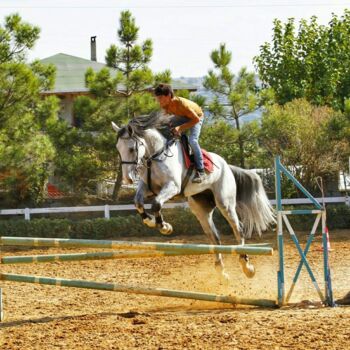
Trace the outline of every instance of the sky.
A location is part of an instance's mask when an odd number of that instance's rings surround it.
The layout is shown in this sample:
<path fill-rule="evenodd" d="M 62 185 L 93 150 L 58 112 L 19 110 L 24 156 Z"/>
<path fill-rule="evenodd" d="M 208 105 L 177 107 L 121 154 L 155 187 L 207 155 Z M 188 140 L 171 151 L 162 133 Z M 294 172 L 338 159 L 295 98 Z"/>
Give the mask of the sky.
<path fill-rule="evenodd" d="M 267 41 L 271 41 L 274 18 L 284 21 L 293 16 L 297 23 L 302 19 L 309 19 L 313 15 L 317 16 L 319 24 L 326 24 L 330 21 L 332 13 L 341 16 L 346 8 L 350 8 L 350 1 L 338 0 L 186 0 L 65 0 L 0 0 L 0 26 L 4 23 L 5 16 L 16 12 L 20 14 L 23 20 L 41 28 L 40 38 L 28 58 L 32 60 L 37 58 L 42 59 L 59 53 L 63 53 L 83 58 L 90 59 L 90 36 L 97 36 L 97 61 L 104 63 L 106 50 L 113 44 L 118 44 L 117 33 L 119 26 L 120 12 L 127 9 L 131 11 L 139 28 L 139 41 L 152 38 L 154 50 L 150 68 L 156 72 L 170 69 L 173 77 L 202 77 L 214 66 L 210 59 L 210 53 L 219 47 L 220 43 L 225 43 L 228 50 L 232 52 L 232 63 L 230 68 L 235 72 L 244 66 L 253 71 L 253 57 L 259 54 L 259 47 Z"/>

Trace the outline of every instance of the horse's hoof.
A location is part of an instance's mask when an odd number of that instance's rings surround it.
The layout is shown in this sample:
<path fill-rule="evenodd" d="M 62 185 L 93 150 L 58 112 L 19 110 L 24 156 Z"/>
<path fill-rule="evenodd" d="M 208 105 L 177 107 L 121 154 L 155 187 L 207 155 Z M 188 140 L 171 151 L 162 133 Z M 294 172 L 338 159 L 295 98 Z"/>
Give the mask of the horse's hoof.
<path fill-rule="evenodd" d="M 251 263 L 250 265 L 249 258 L 246 256 L 242 255 L 239 257 L 239 261 L 241 265 L 243 271 L 245 275 L 249 278 L 253 278 L 255 274 L 255 269 L 253 265 Z"/>
<path fill-rule="evenodd" d="M 173 230 L 173 228 L 171 224 L 164 222 L 162 226 L 159 231 L 160 231 L 160 233 L 164 235 L 168 235 L 172 234 Z"/>
<path fill-rule="evenodd" d="M 155 228 L 156 227 L 156 223 L 155 218 L 153 215 L 152 217 L 148 217 L 144 219 L 143 218 L 143 223 L 149 227 L 151 228 Z"/>

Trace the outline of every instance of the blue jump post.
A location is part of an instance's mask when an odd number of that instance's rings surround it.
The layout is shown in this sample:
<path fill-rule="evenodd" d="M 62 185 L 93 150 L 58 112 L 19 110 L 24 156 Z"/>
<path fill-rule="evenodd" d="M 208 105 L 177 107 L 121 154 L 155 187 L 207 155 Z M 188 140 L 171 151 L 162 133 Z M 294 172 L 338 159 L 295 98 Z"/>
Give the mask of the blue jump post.
<path fill-rule="evenodd" d="M 281 163 L 280 157 L 275 157 L 275 180 L 276 200 L 277 222 L 277 236 L 279 260 L 278 283 L 278 306 L 286 305 L 290 299 L 295 286 L 299 277 L 303 264 L 305 266 L 313 284 L 321 300 L 325 305 L 334 306 L 331 282 L 331 277 L 328 255 L 326 227 L 326 210 L 300 183 Z M 312 242 L 319 223 L 321 218 L 323 245 L 323 258 L 324 270 L 325 294 L 324 296 L 318 284 L 306 257 Z M 281 174 L 285 175 L 288 179 L 292 181 L 298 189 L 302 191 L 305 195 L 315 207 L 315 209 L 293 210 L 284 211 L 282 205 Z M 284 223 L 298 251 L 301 258 L 289 291 L 286 297 L 285 290 L 284 259 L 283 241 L 283 223 Z M 316 214 L 316 218 L 308 239 L 304 251 L 301 247 L 293 229 L 288 219 L 287 215 L 309 215 Z"/>

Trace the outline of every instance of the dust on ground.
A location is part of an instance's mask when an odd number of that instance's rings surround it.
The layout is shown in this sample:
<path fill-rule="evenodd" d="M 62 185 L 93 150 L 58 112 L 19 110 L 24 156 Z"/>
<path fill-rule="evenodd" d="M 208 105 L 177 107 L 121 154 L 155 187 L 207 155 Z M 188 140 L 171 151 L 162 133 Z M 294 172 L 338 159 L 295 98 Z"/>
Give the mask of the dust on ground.
<path fill-rule="evenodd" d="M 292 297 L 290 306 L 278 309 L 271 309 L 171 298 L 72 288 L 8 282 L 1 282 L 6 320 L 0 324 L 0 350 L 65 349 L 270 349 L 350 349 L 350 306 L 325 308 L 318 302 L 319 298 L 304 267 Z M 256 268 L 256 276 L 252 279 L 247 279 L 240 270 L 237 256 L 224 256 L 226 269 L 231 278 L 227 284 L 217 275 L 214 264 L 214 257 L 209 255 L 115 260 L 47 263 L 43 264 L 1 265 L 1 272 L 115 283 L 126 285 L 195 291 L 251 298 L 277 299 L 277 280 L 276 276 L 278 257 L 276 252 L 273 257 L 252 255 L 251 259 Z M 350 291 L 350 231 L 331 232 L 330 262 L 332 269 L 332 280 L 335 299 L 340 299 Z M 308 259 L 323 292 L 323 275 L 321 239 L 317 237 L 308 255 Z M 300 259 L 293 242 L 286 242 L 285 253 L 287 292 Z M 50 254 L 84 251 L 80 249 L 12 249 L 7 248 L 2 252 L 4 256 Z M 204 235 L 197 236 L 149 237 L 147 241 L 196 242 L 209 243 Z M 269 241 L 275 245 L 274 235 L 268 234 L 262 241 Z M 225 236 L 222 243 L 232 244 L 232 238 Z M 140 241 L 140 237 L 128 240 Z"/>

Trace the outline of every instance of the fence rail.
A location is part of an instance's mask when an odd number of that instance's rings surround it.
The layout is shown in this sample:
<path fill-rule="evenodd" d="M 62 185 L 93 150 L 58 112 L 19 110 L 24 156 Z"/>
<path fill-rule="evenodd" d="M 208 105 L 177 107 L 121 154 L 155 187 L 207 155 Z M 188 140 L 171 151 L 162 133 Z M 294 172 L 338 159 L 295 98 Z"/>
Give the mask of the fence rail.
<path fill-rule="evenodd" d="M 132 204 L 128 204 L 126 205 L 113 205 L 91 206 L 65 207 L 37 208 L 4 209 L 0 209 L 0 215 L 24 215 L 25 220 L 30 220 L 32 214 L 45 214 L 68 213 L 95 212 L 104 212 L 104 217 L 109 220 L 110 216 L 110 211 L 126 211 L 135 210 L 135 206 Z M 323 200 L 325 204 L 335 203 L 344 203 L 350 206 L 350 197 L 325 197 L 324 199 L 320 198 L 315 198 L 322 204 Z M 296 199 L 283 199 L 281 203 L 285 205 L 304 204 L 311 204 L 310 200 L 306 198 L 300 198 Z M 179 203 L 168 203 L 163 206 L 163 208 L 188 208 L 188 204 L 184 202 Z M 151 204 L 146 204 L 145 206 L 146 210 L 151 208 Z M 276 204 L 276 200 L 269 200 L 272 205 Z"/>

